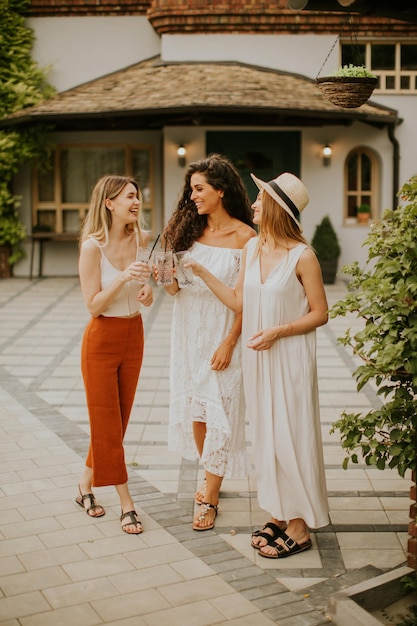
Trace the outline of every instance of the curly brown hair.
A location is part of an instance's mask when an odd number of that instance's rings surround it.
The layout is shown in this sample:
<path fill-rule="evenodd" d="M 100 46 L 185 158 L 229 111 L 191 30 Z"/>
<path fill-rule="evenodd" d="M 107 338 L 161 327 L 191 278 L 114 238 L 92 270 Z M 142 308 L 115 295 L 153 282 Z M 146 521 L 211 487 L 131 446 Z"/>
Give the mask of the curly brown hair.
<path fill-rule="evenodd" d="M 177 251 L 189 249 L 195 241 L 199 239 L 207 225 L 207 216 L 198 214 L 195 204 L 191 199 L 191 176 L 197 172 L 203 174 L 208 182 L 214 189 L 223 191 L 223 205 L 228 214 L 248 225 L 252 226 L 251 204 L 244 184 L 236 168 L 227 158 L 219 154 L 211 154 L 205 158 L 190 164 L 185 176 L 184 186 L 176 208 L 167 225 L 162 235 L 163 241 L 167 247 Z"/>

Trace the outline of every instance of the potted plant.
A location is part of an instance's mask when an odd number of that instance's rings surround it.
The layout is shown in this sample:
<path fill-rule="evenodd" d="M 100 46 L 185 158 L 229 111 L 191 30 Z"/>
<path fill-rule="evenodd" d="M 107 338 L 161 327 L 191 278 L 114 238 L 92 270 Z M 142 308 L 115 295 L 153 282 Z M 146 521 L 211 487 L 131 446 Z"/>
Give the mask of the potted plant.
<path fill-rule="evenodd" d="M 370 97 L 377 83 L 377 76 L 362 65 L 358 66 L 350 64 L 339 67 L 339 69 L 329 76 L 317 78 L 316 81 L 325 98 L 337 106 L 344 108 L 357 108 L 366 102 Z"/>
<path fill-rule="evenodd" d="M 323 280 L 325 284 L 333 284 L 335 281 L 337 270 L 338 261 L 341 251 L 338 238 L 329 217 L 325 216 L 320 223 L 316 227 L 311 243 L 313 248 L 316 253 L 322 270 Z"/>
<path fill-rule="evenodd" d="M 342 446 L 348 453 L 343 465 L 347 467 L 349 459 L 358 464 L 358 451 L 366 464 L 382 470 L 386 467 L 397 470 L 401 477 L 411 470 L 414 483 L 410 490 L 410 497 L 414 504 L 410 508 L 408 555 L 408 565 L 417 570 L 417 517 L 416 513 L 417 423 L 416 401 L 417 395 L 417 360 L 416 356 L 417 334 L 417 296 L 415 235 L 417 214 L 417 177 L 413 177 L 401 190 L 401 198 L 410 202 L 394 210 L 386 210 L 382 219 L 374 223 L 365 244 L 368 248 L 368 256 L 364 269 L 360 268 L 357 262 L 343 268 L 343 272 L 353 278 L 348 285 L 348 295 L 331 308 L 330 317 L 352 314 L 363 321 L 361 330 L 349 328 L 343 337 L 339 338 L 339 343 L 352 349 L 354 355 L 363 361 L 353 374 L 359 391 L 372 380 L 382 404 L 363 413 L 342 413 L 341 417 L 333 424 L 332 431 L 340 430 Z"/>
<path fill-rule="evenodd" d="M 371 208 L 369 204 L 362 204 L 358 206 L 356 211 L 357 217 L 358 222 L 362 224 L 367 224 L 370 218 L 371 212 Z"/>

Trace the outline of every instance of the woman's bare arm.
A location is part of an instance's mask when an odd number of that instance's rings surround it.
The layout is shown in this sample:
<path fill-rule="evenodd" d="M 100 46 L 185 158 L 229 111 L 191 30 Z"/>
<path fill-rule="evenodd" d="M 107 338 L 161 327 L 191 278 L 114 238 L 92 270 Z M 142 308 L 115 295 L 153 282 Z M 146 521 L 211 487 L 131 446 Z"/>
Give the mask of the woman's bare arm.
<path fill-rule="evenodd" d="M 225 285 L 212 274 L 202 265 L 191 259 L 185 264 L 185 267 L 190 267 L 195 275 L 200 277 L 219 300 L 237 314 L 241 313 L 243 302 L 243 285 L 245 269 L 246 250 L 244 248 L 242 255 L 241 266 L 236 284 L 234 288 L 230 288 Z"/>

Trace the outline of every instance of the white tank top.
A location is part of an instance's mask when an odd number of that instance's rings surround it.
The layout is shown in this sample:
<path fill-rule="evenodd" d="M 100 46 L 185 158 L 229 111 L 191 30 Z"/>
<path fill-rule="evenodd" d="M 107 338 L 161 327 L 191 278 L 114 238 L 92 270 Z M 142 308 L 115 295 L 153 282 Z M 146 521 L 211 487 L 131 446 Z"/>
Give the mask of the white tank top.
<path fill-rule="evenodd" d="M 122 288 L 108 307 L 101 315 L 108 317 L 126 317 L 134 314 L 140 312 L 140 304 L 136 299 L 139 289 L 139 282 L 131 280 L 123 284 Z M 101 261 L 100 265 L 101 271 L 101 288 L 105 290 L 122 272 L 114 267 L 107 258 L 104 253 L 103 247 L 96 239 L 91 238 L 101 251 Z M 138 251 L 139 243 L 138 234 L 136 232 L 136 246 Z"/>

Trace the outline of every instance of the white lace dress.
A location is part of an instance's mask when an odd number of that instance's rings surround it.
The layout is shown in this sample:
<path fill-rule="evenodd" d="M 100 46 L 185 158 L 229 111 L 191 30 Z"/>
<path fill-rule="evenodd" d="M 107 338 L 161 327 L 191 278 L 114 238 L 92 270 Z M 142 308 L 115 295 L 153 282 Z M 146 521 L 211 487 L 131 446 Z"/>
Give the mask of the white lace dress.
<path fill-rule="evenodd" d="M 210 364 L 214 351 L 229 333 L 235 318 L 234 313 L 219 301 L 200 278 L 194 276 L 193 285 L 179 290 L 175 297 L 171 334 L 170 383 L 170 406 L 168 436 L 169 449 L 179 451 L 184 458 L 194 460 L 198 457 L 193 435 L 193 421 L 205 422 L 207 429 L 202 458 L 203 467 L 211 473 L 228 478 L 240 478 L 246 475 L 245 428 L 241 360 L 241 343 L 239 339 L 234 349 L 230 365 L 223 371 L 212 371 Z M 192 257 L 204 266 L 225 284 L 233 287 L 238 277 L 242 250 L 214 247 L 195 242 L 190 250 Z"/>

